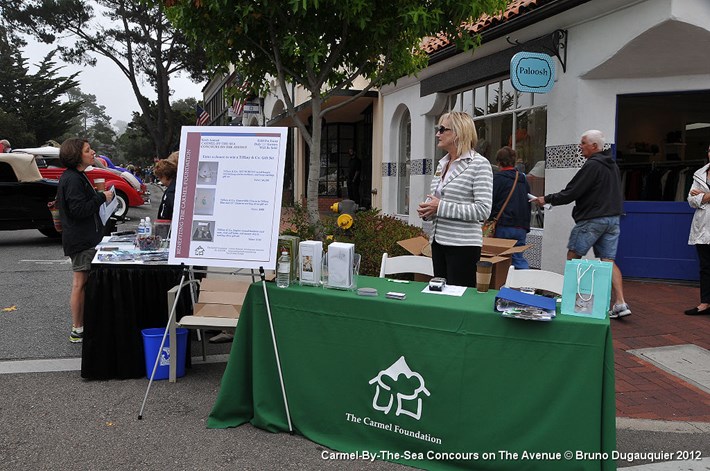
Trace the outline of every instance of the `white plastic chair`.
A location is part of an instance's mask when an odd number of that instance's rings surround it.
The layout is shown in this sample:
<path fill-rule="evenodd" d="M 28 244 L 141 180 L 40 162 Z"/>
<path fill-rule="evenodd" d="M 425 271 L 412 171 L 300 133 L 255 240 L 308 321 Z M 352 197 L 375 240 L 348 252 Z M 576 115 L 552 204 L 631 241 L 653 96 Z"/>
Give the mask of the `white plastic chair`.
<path fill-rule="evenodd" d="M 430 257 L 409 255 L 393 257 L 389 257 L 387 253 L 383 253 L 379 277 L 383 278 L 387 275 L 393 274 L 408 273 L 420 274 L 430 276 L 434 276 L 432 259 Z"/>
<path fill-rule="evenodd" d="M 519 288 L 528 287 L 548 291 L 555 294 L 562 295 L 564 280 L 564 276 L 555 272 L 533 269 L 516 269 L 513 265 L 509 269 L 505 285 L 511 288 Z"/>
<path fill-rule="evenodd" d="M 186 315 L 177 320 L 172 317 L 172 323 L 169 327 L 172 338 L 175 338 L 174 329 L 180 327 L 188 329 L 193 329 L 198 331 L 198 336 L 201 342 L 203 362 L 207 360 L 206 353 L 206 340 L 203 330 L 221 330 L 231 332 L 235 330 L 238 323 L 238 318 L 228 318 Z M 176 285 L 168 291 L 167 295 L 168 299 L 168 309 L 171 309 L 176 297 L 179 286 Z M 173 363 L 171 361 L 169 376 L 169 382 L 175 382 L 175 375 Z M 199 281 L 193 281 L 183 289 L 192 289 L 194 283 L 199 283 Z M 250 278 L 251 282 L 256 281 L 256 274 L 252 271 Z M 196 301 L 194 291 L 191 294 L 193 308 Z M 171 351 L 171 359 L 175 353 Z"/>

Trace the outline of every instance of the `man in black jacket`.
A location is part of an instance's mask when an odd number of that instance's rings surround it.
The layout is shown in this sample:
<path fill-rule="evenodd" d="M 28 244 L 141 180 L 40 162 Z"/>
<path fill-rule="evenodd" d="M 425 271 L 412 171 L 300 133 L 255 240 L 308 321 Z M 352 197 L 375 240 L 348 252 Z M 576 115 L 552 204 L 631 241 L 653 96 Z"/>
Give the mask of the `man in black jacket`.
<path fill-rule="evenodd" d="M 603 151 L 605 140 L 603 134 L 597 130 L 589 130 L 582 135 L 580 145 L 582 154 L 587 160 L 582 167 L 562 191 L 536 198 L 535 202 L 540 205 L 548 203 L 554 206 L 576 202 L 572 214 L 576 224 L 569 236 L 567 260 L 582 258 L 592 247 L 596 256 L 603 261 L 612 262 L 613 266 L 612 279 L 612 294 L 614 302 L 609 314 L 611 318 L 620 318 L 630 315 L 631 311 L 623 296 L 622 275 L 618 267 L 614 262 L 620 233 L 619 218 L 623 211 L 623 201 L 619 168 L 609 153 Z"/>

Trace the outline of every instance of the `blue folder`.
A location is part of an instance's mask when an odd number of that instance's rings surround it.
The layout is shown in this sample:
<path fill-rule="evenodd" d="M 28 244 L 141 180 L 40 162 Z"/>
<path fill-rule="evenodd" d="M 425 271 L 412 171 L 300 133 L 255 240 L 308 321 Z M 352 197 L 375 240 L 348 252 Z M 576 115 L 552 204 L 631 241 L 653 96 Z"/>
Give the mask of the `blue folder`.
<path fill-rule="evenodd" d="M 494 305 L 494 311 L 497 304 L 498 299 L 502 299 L 522 305 L 532 306 L 538 308 L 554 312 L 556 311 L 556 299 L 533 294 L 523 293 L 523 292 L 506 287 L 502 287 L 496 297 L 496 301 Z"/>

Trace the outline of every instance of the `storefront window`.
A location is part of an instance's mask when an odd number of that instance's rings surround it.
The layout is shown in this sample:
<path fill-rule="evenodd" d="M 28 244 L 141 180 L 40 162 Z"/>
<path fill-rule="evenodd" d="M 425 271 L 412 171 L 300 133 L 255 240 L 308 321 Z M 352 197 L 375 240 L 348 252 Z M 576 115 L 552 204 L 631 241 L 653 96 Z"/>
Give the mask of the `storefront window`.
<path fill-rule="evenodd" d="M 510 79 L 505 79 L 456 93 L 450 97 L 449 110 L 457 109 L 453 106 L 457 101 L 464 104 L 464 110 L 472 114 L 475 122 L 479 141 L 476 147 L 477 152 L 489 159 L 495 171 L 495 155 L 502 146 L 512 146 L 518 155 L 517 167 L 526 174 L 531 184 L 532 193 L 536 195 L 544 195 L 544 166 L 547 125 L 546 120 L 546 106 L 547 97 L 544 95 L 518 92 L 512 86 Z M 531 216 L 532 227 L 542 227 L 542 222 Z"/>
<path fill-rule="evenodd" d="M 482 116 L 487 113 L 484 112 L 485 108 L 485 103 L 487 102 L 486 95 L 486 87 L 479 87 L 474 89 L 474 102 L 473 106 L 474 111 L 473 116 Z"/>
<path fill-rule="evenodd" d="M 397 191 L 397 214 L 409 214 L 409 208 L 410 171 L 411 159 L 411 116 L 407 109 L 403 115 L 400 123 L 399 132 L 399 141 L 397 173 L 398 190 Z"/>
<path fill-rule="evenodd" d="M 326 124 L 322 129 L 319 186 L 319 196 L 347 197 L 347 179 L 349 155 L 348 151 L 355 146 L 354 126 L 349 124 Z"/>
<path fill-rule="evenodd" d="M 685 202 L 691 185 L 694 171 L 706 163 L 707 149 L 710 142 L 710 90 L 688 92 L 624 95 L 618 97 L 617 110 L 616 158 L 621 172 L 625 201 L 668 201 Z"/>

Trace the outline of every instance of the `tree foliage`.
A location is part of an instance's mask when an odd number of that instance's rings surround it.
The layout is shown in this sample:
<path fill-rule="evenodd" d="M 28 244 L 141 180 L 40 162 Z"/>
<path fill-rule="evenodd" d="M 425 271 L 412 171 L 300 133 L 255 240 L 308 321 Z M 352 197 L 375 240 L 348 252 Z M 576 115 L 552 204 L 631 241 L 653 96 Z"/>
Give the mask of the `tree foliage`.
<path fill-rule="evenodd" d="M 460 30 L 461 23 L 486 13 L 497 12 L 505 7 L 506 0 L 444 0 L 436 2 L 423 2 L 419 0 L 261 0 L 164 0 L 172 22 L 205 51 L 212 65 L 224 67 L 232 62 L 250 83 L 265 85 L 267 77 L 276 77 L 285 100 L 287 111 L 297 125 L 309 146 L 311 151 L 307 193 L 308 211 L 314 221 L 318 216 L 317 203 L 320 156 L 321 118 L 336 107 L 328 105 L 328 99 L 339 92 L 351 88 L 355 78 L 362 76 L 369 80 L 369 84 L 361 93 L 415 73 L 426 66 L 428 58 L 419 46 L 424 37 L 442 33 L 463 48 L 475 46 L 476 38 Z M 293 97 L 289 94 L 288 83 L 300 85 L 311 94 L 312 127 L 295 116 Z"/>
<path fill-rule="evenodd" d="M 151 165 L 156 155 L 152 147 L 150 135 L 139 113 L 133 113 L 133 119 L 127 126 L 125 130 L 117 140 L 116 158 L 121 162 L 130 163 L 143 166 Z M 179 149 L 180 130 L 182 126 L 194 125 L 195 119 L 195 106 L 197 102 L 196 98 L 179 99 L 171 103 L 171 108 L 173 128 L 172 139 L 168 153 Z M 156 106 L 154 102 L 150 106 Z"/>
<path fill-rule="evenodd" d="M 3 78 L 0 82 L 0 127 L 3 133 L 3 138 L 9 139 L 14 148 L 33 147 L 52 139 L 57 139 L 70 129 L 72 120 L 76 117 L 80 104 L 66 101 L 66 94 L 78 84 L 75 79 L 77 74 L 65 77 L 59 75 L 60 69 L 53 60 L 54 53 L 50 53 L 37 65 L 38 69 L 34 74 L 30 74 L 28 62 L 22 55 L 13 38 L 0 29 L 0 68 L 3 72 Z"/>
<path fill-rule="evenodd" d="M 87 138 L 90 142 L 92 147 L 98 154 L 112 156 L 116 150 L 116 133 L 111 124 L 111 117 L 107 115 L 105 106 L 99 105 L 96 101 L 96 96 L 92 94 L 85 94 L 78 87 L 68 91 L 68 102 L 79 103 L 80 107 L 76 116 L 73 120 L 71 129 L 60 139 L 60 142 L 69 137 L 76 136 L 81 136 Z"/>
<path fill-rule="evenodd" d="M 69 37 L 71 45 L 57 45 L 63 59 L 74 63 L 92 65 L 97 61 L 95 55 L 104 56 L 115 64 L 117 70 L 126 77 L 141 109 L 141 118 L 154 146 L 153 153 L 163 157 L 169 153 L 174 137 L 173 114 L 170 109 L 170 78 L 181 72 L 187 73 L 195 79 L 205 79 L 204 54 L 198 49 L 192 49 L 187 46 L 182 34 L 174 29 L 166 18 L 162 4 L 149 1 L 117 0 L 27 0 L 19 3 L 15 0 L 0 0 L 0 13 L 7 22 L 20 31 L 30 34 L 47 43 L 54 43 L 58 37 Z M 154 88 L 158 99 L 152 102 L 141 92 L 141 85 L 146 82 Z"/>

